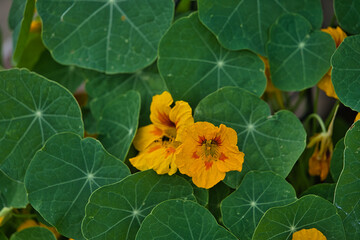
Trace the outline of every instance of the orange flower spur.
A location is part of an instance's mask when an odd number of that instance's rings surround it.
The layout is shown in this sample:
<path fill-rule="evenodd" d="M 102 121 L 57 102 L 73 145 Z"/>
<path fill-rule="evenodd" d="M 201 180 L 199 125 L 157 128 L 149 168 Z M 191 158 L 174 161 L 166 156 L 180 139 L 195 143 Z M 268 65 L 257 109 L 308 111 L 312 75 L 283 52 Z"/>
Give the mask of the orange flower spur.
<path fill-rule="evenodd" d="M 315 228 L 310 228 L 312 229 L 303 229 L 294 233 L 292 237 L 292 240 L 326 240 L 326 238 L 320 231 Z"/>
<path fill-rule="evenodd" d="M 192 110 L 188 103 L 178 100 L 172 108 L 173 100 L 169 92 L 164 91 L 161 95 L 154 96 L 150 109 L 151 110 L 150 119 L 153 124 L 148 125 L 139 129 L 136 135 L 133 143 L 135 147 L 140 153 L 135 157 L 130 159 L 131 164 L 138 169 L 142 171 L 150 169 L 154 170 L 159 174 L 163 174 L 167 173 L 170 175 L 174 174 L 177 170 L 175 162 L 175 153 L 176 149 L 181 143 L 180 134 L 186 126 L 193 124 Z"/>
<path fill-rule="evenodd" d="M 244 158 L 244 154 L 238 150 L 237 143 L 237 133 L 231 128 L 229 128 L 222 124 L 218 127 L 216 127 L 212 124 L 207 122 L 197 122 L 186 129 L 181 146 L 177 149 L 176 156 L 176 164 L 178 167 L 180 172 L 189 176 L 192 177 L 192 180 L 196 186 L 208 189 L 212 187 L 220 181 L 224 179 L 226 172 L 231 171 L 241 171 Z"/>

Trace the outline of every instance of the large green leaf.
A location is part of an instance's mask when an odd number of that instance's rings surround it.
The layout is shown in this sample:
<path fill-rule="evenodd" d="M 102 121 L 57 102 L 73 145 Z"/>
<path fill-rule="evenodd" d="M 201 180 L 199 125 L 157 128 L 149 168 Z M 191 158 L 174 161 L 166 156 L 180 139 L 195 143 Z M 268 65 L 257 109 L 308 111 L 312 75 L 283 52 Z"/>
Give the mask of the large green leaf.
<path fill-rule="evenodd" d="M 335 196 L 334 203 L 337 208 L 340 215 L 342 217 L 347 239 L 359 239 L 360 237 L 360 164 L 360 121 L 357 121 L 350 130 L 346 133 L 345 140 L 344 163 L 344 168 L 340 175 L 335 191 Z"/>
<path fill-rule="evenodd" d="M 303 197 L 294 203 L 286 206 L 272 208 L 268 210 L 260 221 L 254 233 L 253 240 L 290 240 L 293 233 L 302 229 L 308 229 L 315 228 L 324 234 L 327 240 L 334 240 L 345 239 L 345 235 L 343 225 L 340 216 L 337 214 L 335 206 L 323 198 L 313 195 L 308 195 Z"/>
<path fill-rule="evenodd" d="M 56 240 L 56 239 L 53 233 L 49 230 L 43 227 L 29 227 L 31 228 L 27 228 L 19 232 L 14 233 L 11 237 L 10 240 Z"/>
<path fill-rule="evenodd" d="M 97 129 L 101 135 L 98 138 L 109 152 L 124 161 L 137 130 L 140 108 L 140 96 L 138 92 L 132 90 L 122 95 L 122 90 L 118 89 L 115 95 L 107 95 L 94 99 L 90 104 L 91 110 L 98 123 Z"/>
<path fill-rule="evenodd" d="M 343 104 L 349 107 L 358 112 L 360 112 L 360 35 L 356 35 L 345 38 L 334 54 L 331 62 L 333 67 L 331 72 L 332 80 L 336 93 Z"/>
<path fill-rule="evenodd" d="M 36 6 L 43 23 L 43 37 L 44 43 L 57 61 L 63 64 L 77 65 L 83 67 L 109 73 L 132 72 L 151 64 L 155 59 L 157 55 L 157 49 L 160 39 L 171 23 L 174 11 L 174 4 L 172 0 L 133 0 L 129 1 L 117 0 L 84 0 L 80 1 L 74 0 L 38 0 Z"/>
<path fill-rule="evenodd" d="M 292 113 L 288 111 L 279 111 L 274 115 L 270 115 L 270 110 L 268 105 L 256 96 L 242 89 L 233 87 L 225 87 L 208 96 L 201 101 L 195 110 L 195 121 L 208 121 L 216 125 L 224 124 L 229 127 L 233 128 L 238 134 L 238 144 L 239 150 L 245 153 L 245 158 L 242 172 L 231 172 L 227 174 L 226 182 L 229 186 L 234 187 L 238 186 L 243 176 L 250 170 L 271 170 L 283 177 L 287 176 L 295 163 L 305 148 L 306 134 L 302 125 L 296 116 Z"/>
<path fill-rule="evenodd" d="M 334 182 L 337 182 L 343 168 L 343 162 L 344 158 L 343 156 L 345 147 L 344 142 L 344 138 L 343 138 L 339 140 L 335 146 L 333 154 L 331 159 L 330 168 L 330 172 Z"/>
<path fill-rule="evenodd" d="M 270 30 L 269 42 L 267 44 L 267 50 L 269 61 L 272 83 L 281 90 L 290 91 L 296 91 L 305 89 L 314 86 L 323 76 L 329 70 L 330 64 L 330 59 L 335 49 L 335 45 L 334 41 L 330 35 L 326 33 L 317 30 L 313 31 L 310 22 L 300 15 L 294 14 L 286 14 L 279 18 L 272 26 Z"/>
<path fill-rule="evenodd" d="M 152 97 L 157 94 L 161 94 L 163 91 L 167 90 L 166 84 L 157 71 L 156 65 L 153 65 L 145 69 L 137 72 L 133 74 L 126 74 L 108 75 L 101 73 L 93 71 L 88 71 L 84 72 L 85 77 L 87 78 L 86 89 L 87 92 L 91 98 L 95 98 L 104 97 L 111 95 L 109 98 L 114 98 L 120 93 L 125 93 L 130 90 L 135 90 L 139 92 L 141 96 L 141 100 L 140 125 L 146 125 L 150 123 L 150 105 L 152 101 Z"/>
<path fill-rule="evenodd" d="M 320 28 L 322 23 L 322 9 L 320 0 L 299 0 L 295 1 L 287 0 L 224 0 L 220 1 L 212 0 L 199 0 L 198 3 L 200 20 L 215 34 L 223 46 L 232 50 L 249 49 L 261 55 L 266 55 L 265 45 L 268 40 L 268 33 L 271 25 L 281 14 L 292 12 L 298 13 L 302 15 L 311 22 L 313 28 Z"/>
<path fill-rule="evenodd" d="M 82 228 L 84 236 L 88 239 L 135 239 L 135 236 L 143 220 L 157 204 L 169 199 L 175 199 L 177 198 L 195 200 L 191 185 L 184 179 L 178 176 L 158 175 L 150 169 L 149 171 L 141 172 L 134 174 L 117 183 L 107 186 L 101 188 L 92 194 L 86 207 L 86 215 L 83 221 Z"/>
<path fill-rule="evenodd" d="M 356 34 L 360 33 L 360 1 L 356 0 L 334 0 L 334 9 L 337 20 L 342 28 L 347 32 L 352 34 Z"/>
<path fill-rule="evenodd" d="M 47 222 L 56 227 L 59 232 L 65 236 L 77 239 L 83 239 L 81 231 L 81 222 L 85 214 L 85 206 L 91 193 L 101 186 L 113 183 L 119 181 L 131 173 L 124 163 L 107 153 L 99 142 L 92 138 L 81 139 L 79 136 L 72 133 L 62 133 L 54 136 L 48 140 L 43 148 L 37 152 L 30 164 L 25 179 L 25 184 L 28 194 L 29 202 L 41 215 Z"/>
<path fill-rule="evenodd" d="M 24 185 L 23 183 L 20 183 L 11 179 L 0 170 L 0 209 L 5 208 L 3 207 L 12 208 L 25 208 L 28 203 L 27 196 Z"/>
<path fill-rule="evenodd" d="M 214 240 L 222 239 L 223 240 L 236 240 L 236 237 L 222 227 L 218 225 L 215 219 L 209 211 L 200 205 L 192 201 L 176 200 L 168 200 L 156 206 L 150 214 L 145 219 L 136 237 L 136 240 L 166 239 L 179 240 L 183 239 Z"/>
<path fill-rule="evenodd" d="M 220 207 L 221 203 L 232 191 L 232 189 L 224 183 L 220 182 L 213 187 L 209 189 L 209 200 L 208 207 L 207 207 L 212 214 L 214 216 L 218 223 L 223 224 L 223 221 Z"/>
<path fill-rule="evenodd" d="M 238 189 L 222 201 L 221 205 L 221 209 L 225 226 L 240 239 L 251 239 L 257 225 L 261 218 L 267 210 L 273 207 L 286 205 L 297 200 L 296 193 L 292 186 L 281 177 L 271 172 L 264 172 L 253 171 L 251 172 L 247 173 Z"/>
<path fill-rule="evenodd" d="M 259 96 L 264 92 L 266 85 L 266 78 L 264 72 L 264 64 L 260 58 L 253 53 L 246 51 L 230 51 L 220 46 L 213 34 L 209 31 L 199 22 L 197 12 L 175 22 L 161 40 L 159 47 L 159 58 L 158 62 L 159 72 L 165 80 L 170 91 L 175 99 L 188 101 L 194 107 L 203 97 L 220 88 L 226 86 L 238 86 L 248 90 Z"/>
<path fill-rule="evenodd" d="M 42 146 L 49 137 L 59 132 L 73 132 L 82 135 L 84 130 L 79 107 L 73 96 L 67 90 L 56 83 L 48 80 L 41 76 L 24 69 L 13 69 L 0 72 L 0 169 L 7 175 L 15 180 L 22 181 L 24 177 L 27 166 L 37 150 Z"/>
<path fill-rule="evenodd" d="M 306 190 L 300 195 L 302 196 L 312 194 L 317 195 L 327 200 L 332 203 L 334 199 L 334 197 L 335 183 L 323 183 L 321 184 L 317 184 L 312 186 Z"/>

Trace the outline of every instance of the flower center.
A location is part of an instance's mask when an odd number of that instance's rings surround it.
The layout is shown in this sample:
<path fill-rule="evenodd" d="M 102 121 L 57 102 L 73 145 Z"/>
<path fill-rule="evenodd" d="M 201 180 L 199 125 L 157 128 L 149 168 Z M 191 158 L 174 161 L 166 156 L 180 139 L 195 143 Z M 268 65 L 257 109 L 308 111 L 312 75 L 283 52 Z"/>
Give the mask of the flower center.
<path fill-rule="evenodd" d="M 205 140 L 202 144 L 202 148 L 203 152 L 207 158 L 209 156 L 214 157 L 218 154 L 218 144 L 215 140 L 211 139 L 212 140 Z"/>

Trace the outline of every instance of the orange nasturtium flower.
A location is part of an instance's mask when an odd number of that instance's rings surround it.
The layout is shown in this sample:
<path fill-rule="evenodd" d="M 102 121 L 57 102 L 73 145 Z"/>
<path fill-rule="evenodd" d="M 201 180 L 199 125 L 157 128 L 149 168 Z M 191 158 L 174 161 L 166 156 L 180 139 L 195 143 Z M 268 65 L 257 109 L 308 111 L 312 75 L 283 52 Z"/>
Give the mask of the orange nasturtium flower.
<path fill-rule="evenodd" d="M 192 180 L 196 186 L 207 189 L 212 187 L 220 181 L 224 179 L 226 172 L 231 171 L 241 171 L 244 158 L 244 153 L 240 152 L 237 146 L 237 133 L 231 128 L 229 128 L 222 124 L 218 127 L 216 127 L 212 124 L 207 122 L 197 122 L 187 128 L 183 134 L 181 146 L 177 149 L 176 158 L 176 163 L 181 173 L 192 177 Z"/>
<path fill-rule="evenodd" d="M 294 233 L 292 237 L 292 240 L 326 240 L 326 238 L 320 231 L 315 228 L 310 228 L 312 229 L 303 229 Z"/>
<path fill-rule="evenodd" d="M 135 147 L 139 152 L 138 156 L 130 159 L 131 164 L 138 169 L 142 171 L 150 169 L 154 170 L 159 174 L 167 174 L 172 175 L 177 171 L 177 167 L 175 163 L 175 152 L 177 147 L 181 144 L 180 133 L 184 131 L 185 127 L 194 123 L 192 115 L 192 110 L 188 103 L 178 100 L 172 108 L 173 100 L 169 92 L 164 91 L 161 95 L 154 96 L 150 107 L 151 112 L 150 117 L 152 124 L 146 126 L 139 129 L 136 135 L 133 143 Z"/>
<path fill-rule="evenodd" d="M 338 99 L 338 97 L 335 92 L 334 87 L 331 81 L 331 66 L 329 70 L 327 73 L 326 73 L 317 85 L 319 88 L 325 92 L 327 96 L 332 97 L 336 99 Z M 329 27 L 325 29 L 321 29 L 322 31 L 327 33 L 331 35 L 335 42 L 337 48 L 341 43 L 347 36 L 345 32 L 339 27 L 335 28 Z"/>

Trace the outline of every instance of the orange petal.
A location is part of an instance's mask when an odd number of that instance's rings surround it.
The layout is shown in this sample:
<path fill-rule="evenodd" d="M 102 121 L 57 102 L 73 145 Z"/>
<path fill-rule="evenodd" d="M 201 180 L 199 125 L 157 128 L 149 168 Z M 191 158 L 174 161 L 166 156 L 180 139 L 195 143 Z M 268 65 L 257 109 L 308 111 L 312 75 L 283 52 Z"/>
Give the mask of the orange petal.
<path fill-rule="evenodd" d="M 333 85 L 331 79 L 331 67 L 329 70 L 323 77 L 317 85 L 320 89 L 324 91 L 328 97 L 332 97 L 333 98 L 338 99 L 338 97 L 336 93 Z"/>
<path fill-rule="evenodd" d="M 181 137 L 182 139 L 184 134 L 183 132 L 186 127 L 194 123 L 194 120 L 192 116 L 192 110 L 188 103 L 183 101 L 177 101 L 174 106 L 171 110 L 169 116 L 170 120 L 174 123 L 176 127 L 177 133 L 176 141 L 181 141 Z"/>
<path fill-rule="evenodd" d="M 220 157 L 218 161 L 216 161 L 216 165 L 219 171 L 225 172 L 232 171 L 241 171 L 244 160 L 244 153 L 239 151 L 237 147 L 238 146 L 232 146 L 234 147 L 221 148 L 222 152 L 220 152 Z M 223 155 L 223 161 L 221 158 Z"/>
<path fill-rule="evenodd" d="M 321 31 L 325 32 L 331 35 L 335 42 L 337 48 L 347 36 L 345 32 L 339 27 L 334 28 L 330 27 L 329 27 L 325 29 L 321 29 Z"/>
<path fill-rule="evenodd" d="M 360 120 L 360 113 L 358 113 L 354 121 L 355 122 L 359 120 Z"/>
<path fill-rule="evenodd" d="M 155 126 L 156 125 L 151 124 L 144 127 L 139 128 L 134 139 L 133 143 L 135 147 L 138 151 L 142 151 L 144 150 L 152 143 L 156 140 L 160 139 L 163 135 L 163 130 L 160 129 Z"/>
<path fill-rule="evenodd" d="M 192 178 L 193 183 L 198 187 L 208 189 L 212 187 L 225 178 L 225 173 L 223 172 L 218 171 L 218 169 L 213 165 L 212 167 L 208 168 L 204 161 L 203 166 L 197 171 L 196 175 L 193 175 Z"/>
<path fill-rule="evenodd" d="M 303 229 L 294 233 L 292 237 L 292 240 L 326 240 L 326 238 L 320 231 L 315 228 L 311 228 L 313 229 Z"/>
<path fill-rule="evenodd" d="M 170 105 L 174 102 L 169 92 L 165 91 L 160 95 L 157 95 L 153 96 L 152 101 L 150 108 L 151 113 L 150 115 L 150 119 L 153 124 L 157 127 L 164 130 L 170 127 L 175 127 L 175 124 L 170 120 L 169 116 L 171 109 Z"/>

